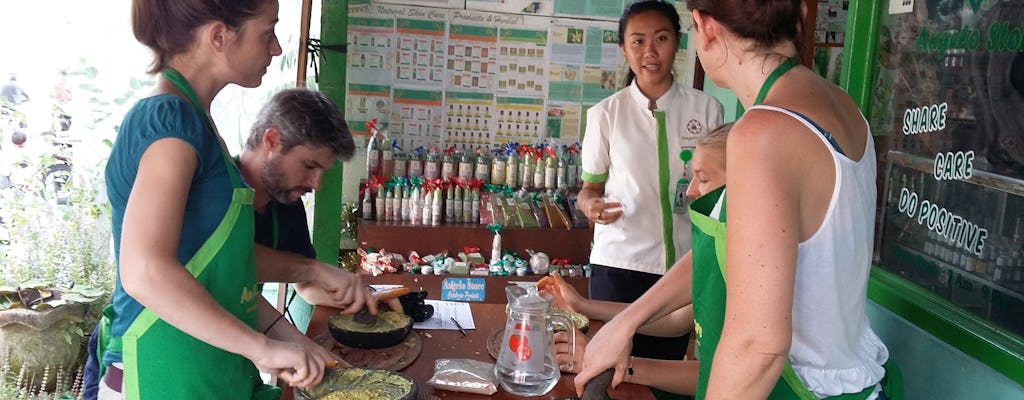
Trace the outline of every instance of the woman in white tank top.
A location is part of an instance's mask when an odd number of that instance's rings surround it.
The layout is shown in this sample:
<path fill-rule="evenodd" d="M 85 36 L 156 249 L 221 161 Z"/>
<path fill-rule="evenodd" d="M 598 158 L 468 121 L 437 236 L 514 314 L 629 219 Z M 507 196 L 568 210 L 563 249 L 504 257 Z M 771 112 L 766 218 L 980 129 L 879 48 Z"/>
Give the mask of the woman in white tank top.
<path fill-rule="evenodd" d="M 720 333 L 712 354 L 700 352 L 701 364 L 710 363 L 704 386 L 698 381 L 698 398 L 733 399 L 794 398 L 775 391 L 785 368 L 794 370 L 799 382 L 817 398 L 846 394 L 869 399 L 878 397 L 888 351 L 869 326 L 865 313 L 866 289 L 872 251 L 875 204 L 875 153 L 867 123 L 849 95 L 791 59 L 798 57 L 801 0 L 761 0 L 752 8 L 737 0 L 688 0 L 695 27 L 692 35 L 702 66 L 715 84 L 733 91 L 747 111 L 734 125 L 727 146 L 728 229 L 723 256 L 725 260 Z M 652 290 L 603 328 L 587 346 L 608 349 L 622 344 L 626 333 L 680 306 L 679 289 L 696 297 L 699 281 L 673 268 Z M 627 359 L 616 352 L 588 352 L 577 385 L 609 367 L 626 370 Z M 700 268 L 695 243 L 693 277 Z M 706 327 L 697 325 L 698 338 Z"/>

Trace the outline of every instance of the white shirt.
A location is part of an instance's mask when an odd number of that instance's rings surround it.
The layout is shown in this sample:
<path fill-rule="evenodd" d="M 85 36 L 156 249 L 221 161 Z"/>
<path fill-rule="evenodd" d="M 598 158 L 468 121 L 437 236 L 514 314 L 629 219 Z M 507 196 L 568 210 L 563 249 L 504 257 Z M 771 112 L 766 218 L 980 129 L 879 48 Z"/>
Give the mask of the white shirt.
<path fill-rule="evenodd" d="M 583 141 L 582 164 L 584 182 L 604 183 L 604 196 L 608 201 L 621 202 L 623 215 L 613 223 L 596 226 L 590 263 L 660 275 L 690 248 L 691 229 L 686 204 L 675 208 L 675 196 L 685 196 L 686 184 L 679 185 L 681 179 L 689 179 L 692 175 L 679 156 L 684 149 L 694 150 L 697 136 L 720 125 L 723 119 L 723 107 L 716 99 L 700 91 L 675 84 L 656 101 L 658 110 L 664 112 L 666 132 L 665 167 L 659 159 L 657 119 L 648 108 L 649 100 L 642 94 L 635 82 L 591 107 L 587 113 L 587 125 Z M 675 259 L 667 260 L 667 246 L 672 246 Z M 667 174 L 667 181 L 663 187 L 660 174 Z M 665 241 L 665 231 L 670 233 L 670 244 Z M 666 197 L 667 207 L 663 205 L 662 196 Z"/>
<path fill-rule="evenodd" d="M 821 138 L 832 154 L 835 167 L 835 183 L 827 212 L 821 226 L 808 240 L 798 244 L 793 304 L 792 342 L 789 359 L 795 371 L 811 392 L 820 397 L 858 392 L 880 381 L 884 375 L 883 365 L 888 359 L 887 348 L 871 328 L 865 312 L 867 284 L 871 263 L 876 205 L 876 160 L 873 142 L 869 132 L 863 156 L 856 162 L 837 152 L 815 126 L 786 110 L 769 106 L 754 106 L 785 113 L 799 120 Z"/>

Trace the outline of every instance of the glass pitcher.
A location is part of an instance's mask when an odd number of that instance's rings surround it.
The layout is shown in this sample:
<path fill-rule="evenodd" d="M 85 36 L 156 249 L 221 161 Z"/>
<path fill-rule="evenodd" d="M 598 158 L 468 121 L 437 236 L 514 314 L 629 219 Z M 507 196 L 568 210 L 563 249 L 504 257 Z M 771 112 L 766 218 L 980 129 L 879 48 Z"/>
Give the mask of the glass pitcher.
<path fill-rule="evenodd" d="M 509 286 L 505 288 L 508 299 L 508 314 L 495 369 L 495 374 L 502 388 L 513 394 L 527 397 L 544 395 L 554 387 L 560 378 L 560 373 L 554 346 L 552 319 L 562 319 L 561 323 L 572 332 L 576 331 L 573 321 L 563 315 L 552 315 L 552 295 L 547 292 L 538 292 L 535 286 L 527 289 L 517 286 Z M 570 334 L 570 359 L 574 359 L 575 335 Z"/>

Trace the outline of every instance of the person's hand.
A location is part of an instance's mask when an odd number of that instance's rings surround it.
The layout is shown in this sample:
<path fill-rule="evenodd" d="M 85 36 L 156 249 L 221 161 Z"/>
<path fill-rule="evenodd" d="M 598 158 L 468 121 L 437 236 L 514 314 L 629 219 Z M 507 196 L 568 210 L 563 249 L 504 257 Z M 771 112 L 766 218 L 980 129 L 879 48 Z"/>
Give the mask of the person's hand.
<path fill-rule="evenodd" d="M 314 348 L 300 342 L 293 342 L 281 341 L 267 338 L 265 344 L 259 351 L 255 352 L 256 356 L 248 357 L 259 370 L 273 374 L 284 380 L 290 386 L 302 388 L 307 388 L 317 385 L 322 380 L 327 364 L 337 365 L 337 358 L 319 346 L 313 344 Z"/>
<path fill-rule="evenodd" d="M 600 328 L 587 344 L 582 365 L 578 370 L 577 376 L 573 379 L 577 394 L 582 395 L 585 384 L 609 368 L 614 368 L 615 372 L 611 387 L 616 387 L 623 381 L 627 367 L 632 345 L 632 338 L 635 332 L 634 328 L 624 326 L 619 318 L 614 318 Z"/>
<path fill-rule="evenodd" d="M 341 309 L 343 313 L 349 314 L 357 312 L 366 306 L 373 315 L 377 313 L 377 304 L 374 300 L 371 291 L 360 275 L 351 273 L 330 265 L 321 263 L 317 266 L 315 278 L 308 281 L 295 283 L 296 291 L 310 304 L 328 306 Z"/>
<path fill-rule="evenodd" d="M 337 355 L 305 336 L 296 337 L 296 342 L 306 351 L 314 357 L 324 360 L 324 366 L 329 369 L 351 367 L 351 365 Z"/>
<path fill-rule="evenodd" d="M 399 297 L 409 293 L 412 290 L 407 287 L 397 287 L 399 288 L 388 289 L 388 290 L 375 291 L 372 295 L 376 303 L 386 305 L 391 311 L 401 312 L 405 312 Z"/>
<path fill-rule="evenodd" d="M 580 294 L 572 285 L 567 282 L 559 274 L 555 274 L 544 277 L 538 281 L 537 286 L 538 291 L 545 291 L 550 292 L 554 296 L 553 307 L 569 310 L 575 312 L 580 312 L 581 305 L 588 300 Z"/>
<path fill-rule="evenodd" d="M 589 220 L 596 224 L 608 224 L 614 222 L 623 215 L 622 206 L 621 202 L 608 202 L 601 198 L 594 198 L 587 203 L 585 214 Z"/>
<path fill-rule="evenodd" d="M 554 334 L 554 338 L 556 357 L 560 371 L 568 373 L 574 373 L 580 370 L 584 359 L 585 351 L 588 341 L 587 336 L 577 329 L 574 330 L 575 342 L 575 351 L 570 350 L 571 344 L 568 331 L 559 331 Z"/>

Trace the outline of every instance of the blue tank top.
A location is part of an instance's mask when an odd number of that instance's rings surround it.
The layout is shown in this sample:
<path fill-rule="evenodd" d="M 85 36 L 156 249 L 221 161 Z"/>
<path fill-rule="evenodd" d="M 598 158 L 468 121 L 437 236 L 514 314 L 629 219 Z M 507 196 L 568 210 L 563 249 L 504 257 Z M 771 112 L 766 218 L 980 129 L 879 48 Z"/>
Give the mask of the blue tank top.
<path fill-rule="evenodd" d="M 222 160 L 219 140 L 205 130 L 200 116 L 188 102 L 175 95 L 163 94 L 140 100 L 126 115 L 120 128 L 105 170 L 107 192 L 112 208 L 112 230 L 115 248 L 115 259 L 119 260 L 122 227 L 127 201 L 137 174 L 141 157 L 151 144 L 159 139 L 172 138 L 183 140 L 193 148 L 198 158 L 198 167 L 193 176 L 184 214 L 181 234 L 177 251 L 177 258 L 183 265 L 188 262 L 217 227 L 228 207 L 232 196 L 232 185 Z M 112 336 L 121 336 L 142 310 L 143 306 L 125 293 L 118 274 L 112 301 L 116 315 L 111 326 Z M 108 354 L 105 361 L 120 361 L 120 354 Z"/>

